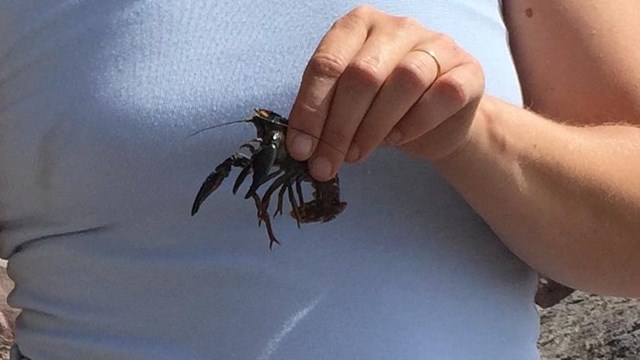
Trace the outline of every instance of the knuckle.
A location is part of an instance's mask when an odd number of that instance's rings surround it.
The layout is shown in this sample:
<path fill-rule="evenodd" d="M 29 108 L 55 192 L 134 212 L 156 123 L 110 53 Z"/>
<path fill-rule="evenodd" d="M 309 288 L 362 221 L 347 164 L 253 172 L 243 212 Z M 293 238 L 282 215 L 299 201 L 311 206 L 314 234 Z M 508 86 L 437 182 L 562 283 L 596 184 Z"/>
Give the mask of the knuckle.
<path fill-rule="evenodd" d="M 423 91 L 431 85 L 433 75 L 429 73 L 428 69 L 425 63 L 415 58 L 409 59 L 399 64 L 396 70 L 401 83 L 406 85 L 410 90 L 417 91 Z"/>
<path fill-rule="evenodd" d="M 470 102 L 471 96 L 467 86 L 467 82 L 458 76 L 451 75 L 440 79 L 437 84 L 438 88 L 438 91 L 446 101 L 460 108 Z"/>
<path fill-rule="evenodd" d="M 349 75 L 351 79 L 357 83 L 367 86 L 380 86 L 384 81 L 384 76 L 380 68 L 381 60 L 373 55 L 355 60 L 349 67 Z"/>
<path fill-rule="evenodd" d="M 472 75 L 474 78 L 478 79 L 481 84 L 481 86 L 484 90 L 484 87 L 485 77 L 483 68 L 479 61 L 475 58 L 471 57 L 470 63 L 470 67 Z"/>
<path fill-rule="evenodd" d="M 430 43 L 432 43 L 434 48 L 441 49 L 441 51 L 446 52 L 450 58 L 455 59 L 455 61 L 460 61 L 463 56 L 463 52 L 460 47 L 452 37 L 446 34 L 442 33 L 435 33 L 431 39 Z"/>
<path fill-rule="evenodd" d="M 447 53 L 452 62 L 456 63 L 460 63 L 465 61 L 467 55 L 452 37 L 446 34 L 442 33 L 436 33 L 432 41 L 435 48 L 441 49 L 443 52 Z"/>
<path fill-rule="evenodd" d="M 432 37 L 430 42 L 434 43 L 446 49 L 446 50 L 450 50 L 452 46 L 456 46 L 454 40 L 448 35 L 444 33 L 440 32 L 433 32 Z"/>
<path fill-rule="evenodd" d="M 354 17 L 360 19 L 364 19 L 368 18 L 371 14 L 378 10 L 369 5 L 359 5 L 347 14 L 347 16 L 352 17 Z"/>
<path fill-rule="evenodd" d="M 415 19 L 410 17 L 397 17 L 395 23 L 395 28 L 400 32 L 412 32 L 422 28 L 421 24 Z"/>
<path fill-rule="evenodd" d="M 363 19 L 357 16 L 348 15 L 338 19 L 338 20 L 334 22 L 331 29 L 334 30 L 343 30 L 346 32 L 352 32 L 363 26 Z"/>
<path fill-rule="evenodd" d="M 366 28 L 370 16 L 374 9 L 369 6 L 364 5 L 362 6 L 358 6 L 342 17 L 340 18 L 333 24 L 332 29 L 340 29 L 344 30 L 351 31 L 355 30 L 359 28 Z"/>
<path fill-rule="evenodd" d="M 344 60 L 339 56 L 330 52 L 320 52 L 313 55 L 309 62 L 309 69 L 313 76 L 317 76 L 325 78 L 336 79 L 343 73 L 347 65 L 345 60 Z"/>

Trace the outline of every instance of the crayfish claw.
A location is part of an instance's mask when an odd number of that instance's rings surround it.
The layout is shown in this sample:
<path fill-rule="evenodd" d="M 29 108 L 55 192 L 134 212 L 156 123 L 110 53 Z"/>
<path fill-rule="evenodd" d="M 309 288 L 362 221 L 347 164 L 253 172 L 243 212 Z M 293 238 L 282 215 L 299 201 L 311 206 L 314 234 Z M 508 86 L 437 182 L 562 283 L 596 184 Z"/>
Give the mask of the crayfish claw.
<path fill-rule="evenodd" d="M 191 216 L 195 215 L 204 201 L 215 191 L 229 175 L 232 166 L 240 166 L 244 167 L 252 165 L 250 159 L 245 155 L 238 153 L 230 156 L 218 166 L 216 168 L 204 181 L 198 192 L 191 208 Z"/>
<path fill-rule="evenodd" d="M 191 213 L 192 216 L 197 213 L 201 205 L 211 193 L 212 193 L 218 188 L 225 178 L 229 176 L 232 166 L 248 166 L 251 164 L 249 158 L 248 158 L 242 154 L 234 154 L 218 165 L 212 173 L 210 173 L 201 186 L 192 206 Z"/>
<path fill-rule="evenodd" d="M 222 182 L 226 176 L 221 176 L 221 174 L 215 172 L 210 174 L 207 178 L 203 183 L 198 193 L 197 194 L 191 209 L 191 216 L 195 215 L 198 211 L 201 205 L 211 193 L 213 193 L 219 186 Z"/>

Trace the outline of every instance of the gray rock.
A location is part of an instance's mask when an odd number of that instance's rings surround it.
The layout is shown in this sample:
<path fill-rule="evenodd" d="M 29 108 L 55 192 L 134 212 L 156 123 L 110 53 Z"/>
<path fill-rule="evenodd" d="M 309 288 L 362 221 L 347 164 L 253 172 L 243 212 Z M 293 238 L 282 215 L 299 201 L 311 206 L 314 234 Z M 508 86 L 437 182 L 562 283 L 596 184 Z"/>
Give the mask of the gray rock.
<path fill-rule="evenodd" d="M 577 291 L 552 307 L 540 310 L 541 320 L 541 335 L 539 341 L 539 347 L 543 360 L 617 360 L 640 359 L 640 300 L 610 297 L 594 296 Z"/>

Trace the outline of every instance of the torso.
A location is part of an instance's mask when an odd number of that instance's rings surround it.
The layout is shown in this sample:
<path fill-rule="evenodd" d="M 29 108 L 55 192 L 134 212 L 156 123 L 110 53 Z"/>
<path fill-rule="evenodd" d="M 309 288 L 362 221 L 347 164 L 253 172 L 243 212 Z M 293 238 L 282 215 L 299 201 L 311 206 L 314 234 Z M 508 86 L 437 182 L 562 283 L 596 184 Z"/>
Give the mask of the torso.
<path fill-rule="evenodd" d="M 237 171 L 204 203 L 197 215 L 190 217 L 191 202 L 204 178 L 240 145 L 256 135 L 252 125 L 228 126 L 190 137 L 191 133 L 214 124 L 247 117 L 254 107 L 266 107 L 286 116 L 292 105 L 306 61 L 331 23 L 358 4 L 354 1 L 186 1 L 178 2 L 90 2 L 60 1 L 48 6 L 13 0 L 0 3 L 0 255 L 9 259 L 9 274 L 17 283 L 9 303 L 25 310 L 18 321 L 17 340 L 23 353 L 33 359 L 356 359 L 536 359 L 538 320 L 533 301 L 537 275 L 508 251 L 484 223 L 427 163 L 406 157 L 392 149 L 380 149 L 365 164 L 345 166 L 340 174 L 341 196 L 349 205 L 335 220 L 322 224 L 303 224 L 300 230 L 286 213 L 272 222 L 281 244 L 270 251 L 265 228 L 258 228 L 254 203 L 230 193 Z M 427 27 L 450 34 L 484 65 L 489 93 L 520 105 L 519 90 L 496 0 L 406 1 L 370 1 L 383 11 L 415 17 Z"/>

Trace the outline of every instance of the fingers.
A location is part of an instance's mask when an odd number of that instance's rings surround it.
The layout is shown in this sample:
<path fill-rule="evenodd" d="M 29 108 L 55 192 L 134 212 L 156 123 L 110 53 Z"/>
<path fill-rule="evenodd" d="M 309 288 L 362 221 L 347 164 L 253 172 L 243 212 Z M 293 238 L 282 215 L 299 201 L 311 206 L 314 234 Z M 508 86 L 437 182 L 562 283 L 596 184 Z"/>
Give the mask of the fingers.
<path fill-rule="evenodd" d="M 369 37 L 360 50 L 354 57 L 338 80 L 333 98 L 321 135 L 322 141 L 318 143 L 315 151 L 310 160 L 310 169 L 313 176 L 320 180 L 328 180 L 334 176 L 345 157 L 358 157 L 359 150 L 353 143 L 353 138 L 381 88 L 400 60 L 415 45 L 420 32 L 408 32 L 406 37 L 398 38 L 388 29 L 374 27 L 370 32 Z"/>
<path fill-rule="evenodd" d="M 357 157 L 351 157 L 347 156 L 346 161 L 355 162 L 365 158 L 386 139 L 388 144 L 394 144 L 404 138 L 402 131 L 410 131 L 414 129 L 396 126 L 404 123 L 406 115 L 427 92 L 433 85 L 437 75 L 450 71 L 452 67 L 459 63 L 463 55 L 458 51 L 451 51 L 452 41 L 447 37 L 434 33 L 426 42 L 411 50 L 400 60 L 375 99 L 368 112 L 362 121 L 356 135 L 354 136 L 352 146 L 359 148 L 359 153 Z M 435 60 L 427 51 L 435 55 Z"/>
<path fill-rule="evenodd" d="M 299 160 L 307 160 L 316 147 L 328 113 L 338 80 L 353 58 L 359 51 L 364 43 L 372 26 L 369 17 L 373 15 L 366 11 L 355 11 L 337 21 L 321 41 L 311 58 L 304 72 L 300 89 L 289 116 L 289 127 L 287 135 L 287 147 L 292 157 Z"/>
<path fill-rule="evenodd" d="M 446 120 L 451 118 L 470 104 L 478 101 L 484 92 L 484 82 L 479 80 L 483 78 L 483 73 L 479 64 L 473 60 L 462 63 L 448 71 L 434 82 L 429 91 L 425 92 L 404 117 L 394 128 L 388 138 L 390 145 L 398 146 L 408 143 L 433 130 Z"/>
<path fill-rule="evenodd" d="M 482 95 L 484 84 L 482 70 L 475 60 L 456 45 L 450 37 L 429 31 L 413 20 L 386 15 L 372 8 L 360 7 L 336 22 L 320 43 L 304 72 L 299 93 L 289 116 L 287 147 L 292 157 L 298 160 L 309 160 L 310 174 L 318 180 L 325 181 L 334 177 L 342 161 L 355 162 L 364 159 L 383 141 L 398 146 L 406 144 L 437 128 L 446 120 L 461 112 Z"/>

